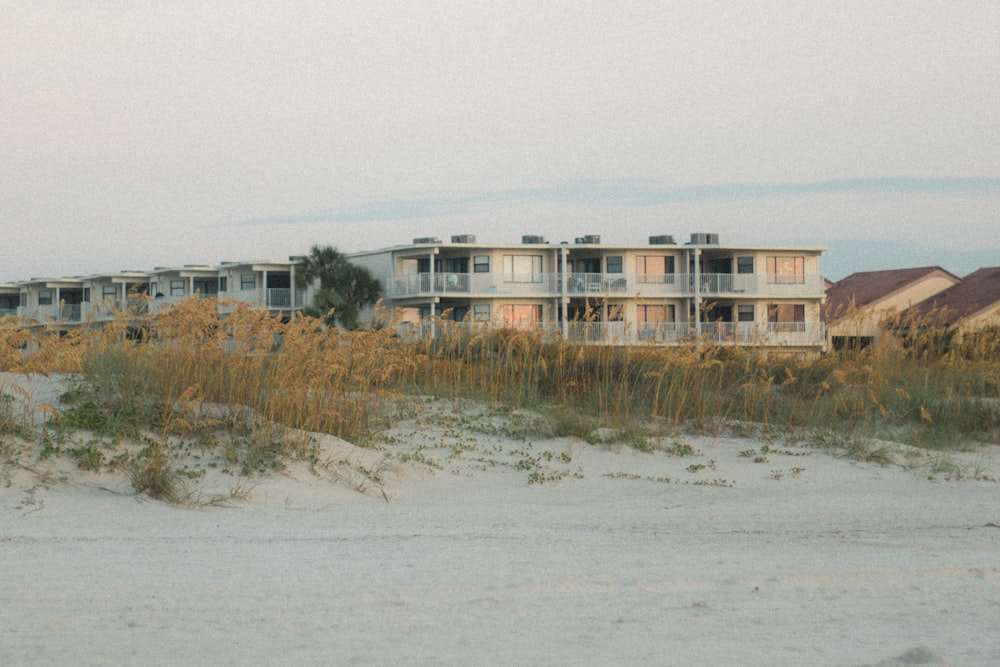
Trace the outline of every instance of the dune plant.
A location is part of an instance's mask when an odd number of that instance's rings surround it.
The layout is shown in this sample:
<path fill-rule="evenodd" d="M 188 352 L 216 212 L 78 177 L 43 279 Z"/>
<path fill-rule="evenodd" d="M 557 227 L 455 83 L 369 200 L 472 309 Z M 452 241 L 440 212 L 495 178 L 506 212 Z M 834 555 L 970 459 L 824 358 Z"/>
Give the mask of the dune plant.
<path fill-rule="evenodd" d="M 309 437 L 289 437 L 289 433 L 325 432 L 362 442 L 400 411 L 395 407 L 408 396 L 429 395 L 520 408 L 520 432 L 605 442 L 609 434 L 640 449 L 650 448 L 653 436 L 682 428 L 714 432 L 749 425 L 801 438 L 848 445 L 884 438 L 937 448 L 959 447 L 976 440 L 996 442 L 1000 429 L 1000 371 L 995 332 L 955 337 L 927 323 L 911 324 L 888 343 L 863 350 L 836 351 L 816 359 L 782 358 L 696 340 L 674 347 L 589 345 L 543 330 L 479 327 L 442 316 L 426 324 L 439 335 L 418 340 L 398 337 L 390 315 L 382 312 L 376 325 L 352 330 L 329 327 L 322 317 L 299 316 L 284 321 L 247 304 L 191 299 L 161 308 L 121 312 L 111 321 L 61 334 L 43 327 L 25 328 L 0 319 L 0 363 L 6 371 L 77 374 L 81 379 L 63 416 L 67 427 L 93 430 L 112 437 L 135 437 L 139 430 L 149 431 L 168 449 L 172 438 L 211 440 L 204 434 L 220 429 L 219 447 L 229 446 L 245 473 L 270 469 L 286 458 L 310 456 Z"/>

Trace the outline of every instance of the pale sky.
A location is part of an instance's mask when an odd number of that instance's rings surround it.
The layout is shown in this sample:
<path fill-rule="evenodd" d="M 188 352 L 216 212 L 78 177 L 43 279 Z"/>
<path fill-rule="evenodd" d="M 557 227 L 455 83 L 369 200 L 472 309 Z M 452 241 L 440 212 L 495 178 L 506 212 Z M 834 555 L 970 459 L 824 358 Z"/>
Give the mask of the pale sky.
<path fill-rule="evenodd" d="M 0 281 L 238 260 L 283 259 L 325 243 L 349 252 L 411 242 L 414 237 L 474 234 L 481 243 L 518 243 L 522 234 L 541 234 L 554 243 L 593 233 L 610 243 L 645 243 L 650 235 L 717 232 L 723 243 L 827 245 L 822 271 L 835 280 L 853 271 L 936 264 L 961 275 L 985 265 L 1000 265 L 1000 1 L 863 1 L 517 2 L 354 2 L 34 0 L 0 7 Z"/>

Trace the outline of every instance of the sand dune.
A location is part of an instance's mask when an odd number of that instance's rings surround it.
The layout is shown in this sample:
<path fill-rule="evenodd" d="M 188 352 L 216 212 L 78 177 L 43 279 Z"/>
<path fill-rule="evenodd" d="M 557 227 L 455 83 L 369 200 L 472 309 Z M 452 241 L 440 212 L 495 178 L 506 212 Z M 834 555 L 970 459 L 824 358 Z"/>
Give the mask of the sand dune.
<path fill-rule="evenodd" d="M 244 664 L 455 665 L 482 664 L 593 665 L 624 664 L 791 665 L 1000 664 L 1000 510 L 995 449 L 953 455 L 944 467 L 934 454 L 897 448 L 897 465 L 856 462 L 811 448 L 735 438 L 675 435 L 651 453 L 566 439 L 515 438 L 461 428 L 463 423 L 491 418 L 474 405 L 427 404 L 425 411 L 399 423 L 379 449 L 361 448 L 323 435 L 321 465 L 293 464 L 282 472 L 243 479 L 219 472 L 196 481 L 201 499 L 225 498 L 225 504 L 176 506 L 133 495 L 122 475 L 83 473 L 68 456 L 3 469 L 0 486 L 0 601 L 0 664 Z M 0 377 L 25 417 L 45 418 L 39 404 L 57 405 L 61 379 Z"/>

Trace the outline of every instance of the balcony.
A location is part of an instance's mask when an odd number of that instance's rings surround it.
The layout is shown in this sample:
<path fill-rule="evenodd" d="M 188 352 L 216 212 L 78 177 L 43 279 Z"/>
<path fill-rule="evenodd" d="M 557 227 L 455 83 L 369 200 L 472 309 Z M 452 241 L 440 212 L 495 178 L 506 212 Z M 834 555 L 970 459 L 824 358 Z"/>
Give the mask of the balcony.
<path fill-rule="evenodd" d="M 155 314 L 167 308 L 181 303 L 195 297 L 200 299 L 209 298 L 219 298 L 219 294 L 204 295 L 199 292 L 195 295 L 182 294 L 176 295 L 157 295 L 149 304 L 149 311 Z"/>
<path fill-rule="evenodd" d="M 826 332 L 823 323 L 779 322 L 766 324 L 723 322 L 702 323 L 700 335 L 693 323 L 681 322 L 650 323 L 637 325 L 623 321 L 609 322 L 580 322 L 568 323 L 566 340 L 574 343 L 617 345 L 673 345 L 698 342 L 721 345 L 764 347 L 819 347 L 825 344 Z M 426 320 L 419 323 L 401 325 L 397 334 L 408 339 L 423 339 L 463 333 L 474 333 L 493 328 L 504 328 L 495 324 L 472 322 L 434 322 Z M 555 336 L 561 335 L 562 328 L 559 323 L 533 323 L 509 327 L 520 329 L 543 329 Z"/>
<path fill-rule="evenodd" d="M 438 296 L 452 294 L 468 295 L 472 294 L 522 296 L 557 296 L 559 292 L 558 282 L 559 274 L 538 274 L 510 277 L 500 273 L 420 273 L 390 278 L 387 282 L 385 294 L 390 298 L 401 298 L 425 296 Z"/>
<path fill-rule="evenodd" d="M 99 321 L 113 320 L 123 314 L 133 317 L 145 315 L 148 311 L 150 302 L 148 298 L 144 296 L 135 296 L 123 300 L 119 299 L 111 302 L 101 302 L 93 305 L 91 308 L 90 316 Z"/>
<path fill-rule="evenodd" d="M 300 289 L 282 288 L 269 288 L 265 289 L 242 290 L 230 292 L 223 292 L 218 295 L 221 301 L 228 299 L 238 302 L 245 303 L 274 310 L 290 310 L 303 308 L 305 298 L 305 291 Z"/>
<path fill-rule="evenodd" d="M 567 275 L 564 293 L 561 273 L 547 273 L 512 277 L 497 273 L 422 273 L 390 278 L 386 286 L 386 297 L 400 298 L 457 294 L 468 295 L 472 294 L 520 296 L 597 296 L 653 298 L 682 298 L 695 296 L 696 278 L 694 274 L 575 273 Z M 697 278 L 698 293 L 704 297 L 766 297 L 773 298 L 820 297 L 825 292 L 822 277 L 818 275 L 782 277 L 759 274 L 700 274 Z"/>
<path fill-rule="evenodd" d="M 26 317 L 38 323 L 45 324 L 57 322 L 74 323 L 78 323 L 82 321 L 83 317 L 81 304 L 48 304 L 37 306 L 33 308 L 29 307 L 20 308 L 19 311 Z"/>

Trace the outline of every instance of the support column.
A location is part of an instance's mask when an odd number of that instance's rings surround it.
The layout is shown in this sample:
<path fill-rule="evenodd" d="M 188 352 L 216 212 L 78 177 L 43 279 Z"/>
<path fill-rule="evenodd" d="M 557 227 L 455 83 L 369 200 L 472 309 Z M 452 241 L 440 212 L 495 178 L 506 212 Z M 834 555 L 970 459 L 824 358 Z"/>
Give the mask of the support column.
<path fill-rule="evenodd" d="M 694 292 L 694 314 L 696 322 L 695 327 L 696 335 L 700 338 L 702 334 L 701 308 L 702 304 L 700 276 L 700 248 L 693 248 Z"/>
<path fill-rule="evenodd" d="M 568 337 L 568 283 L 567 266 L 568 248 L 561 248 L 559 252 L 559 257 L 561 264 L 560 306 L 561 310 L 561 329 L 564 340 Z"/>

